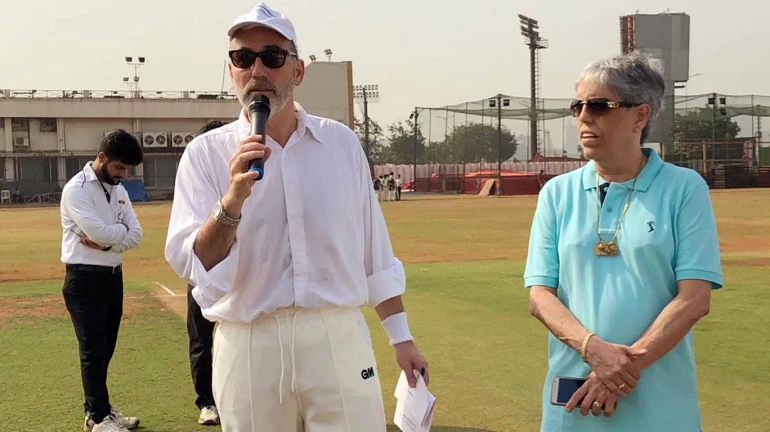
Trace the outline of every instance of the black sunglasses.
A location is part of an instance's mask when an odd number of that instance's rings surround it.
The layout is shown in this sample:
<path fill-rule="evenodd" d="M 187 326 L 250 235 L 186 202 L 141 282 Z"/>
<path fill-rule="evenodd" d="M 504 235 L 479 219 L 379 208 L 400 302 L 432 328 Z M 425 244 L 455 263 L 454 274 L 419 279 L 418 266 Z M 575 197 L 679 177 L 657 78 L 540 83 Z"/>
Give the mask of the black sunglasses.
<path fill-rule="evenodd" d="M 276 48 L 269 48 L 261 52 L 257 52 L 247 49 L 232 50 L 227 53 L 233 65 L 240 69 L 248 69 L 252 67 L 259 57 L 265 67 L 273 69 L 277 69 L 284 66 L 287 56 L 292 56 L 297 57 L 296 53 L 284 49 Z"/>
<path fill-rule="evenodd" d="M 642 104 L 638 104 L 627 102 L 615 102 L 605 98 L 592 98 L 587 101 L 573 100 L 570 105 L 570 109 L 574 117 L 579 117 L 584 106 L 587 106 L 590 112 L 595 115 L 601 115 L 605 114 L 614 108 L 624 107 L 625 108 L 635 107 Z"/>

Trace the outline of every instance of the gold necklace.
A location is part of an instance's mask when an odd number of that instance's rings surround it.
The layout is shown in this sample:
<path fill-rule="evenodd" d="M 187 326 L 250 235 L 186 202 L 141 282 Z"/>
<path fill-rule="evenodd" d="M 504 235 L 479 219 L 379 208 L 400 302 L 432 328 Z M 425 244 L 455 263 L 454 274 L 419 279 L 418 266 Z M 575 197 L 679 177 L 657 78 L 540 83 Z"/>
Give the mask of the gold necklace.
<path fill-rule="evenodd" d="M 600 231 L 601 201 L 599 187 L 599 178 L 600 178 L 598 170 L 596 176 L 597 217 L 597 234 L 599 242 L 594 249 L 595 256 L 617 256 L 620 251 L 616 241 L 621 227 L 627 212 L 630 205 L 632 195 L 635 189 L 635 185 L 644 164 L 645 158 L 643 157 L 634 180 L 630 191 L 612 240 L 608 243 L 605 242 L 601 236 Z"/>

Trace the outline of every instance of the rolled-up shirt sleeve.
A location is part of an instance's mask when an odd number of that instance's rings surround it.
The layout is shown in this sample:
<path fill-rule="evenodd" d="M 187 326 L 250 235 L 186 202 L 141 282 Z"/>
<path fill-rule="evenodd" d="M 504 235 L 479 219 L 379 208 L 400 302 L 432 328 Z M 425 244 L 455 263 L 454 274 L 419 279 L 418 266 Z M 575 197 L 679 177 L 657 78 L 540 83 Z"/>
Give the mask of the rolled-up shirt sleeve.
<path fill-rule="evenodd" d="M 234 242 L 226 258 L 207 271 L 194 252 L 194 248 L 198 232 L 209 217 L 216 203 L 221 197 L 215 182 L 209 175 L 212 165 L 204 153 L 204 148 L 200 142 L 194 142 L 188 146 L 179 163 L 175 183 L 175 189 L 165 249 L 165 258 L 177 275 L 195 287 L 192 293 L 197 303 L 204 309 L 211 307 L 232 290 L 237 273 L 239 249 L 238 242 Z"/>
<path fill-rule="evenodd" d="M 544 187 L 539 195 L 531 229 L 524 278 L 526 289 L 535 286 L 543 286 L 556 289 L 559 283 L 559 271 L 558 240 L 556 213 L 555 206 L 553 202 L 553 195 L 554 182 L 548 182 Z"/>
<path fill-rule="evenodd" d="M 371 307 L 375 307 L 384 301 L 404 294 L 406 287 L 406 277 L 402 262 L 395 257 L 393 251 L 386 222 L 373 187 L 369 166 L 362 148 L 358 156 L 361 182 L 360 186 L 363 197 L 363 210 L 365 245 L 364 254 L 364 264 L 367 277 L 368 300 L 367 305 Z"/>

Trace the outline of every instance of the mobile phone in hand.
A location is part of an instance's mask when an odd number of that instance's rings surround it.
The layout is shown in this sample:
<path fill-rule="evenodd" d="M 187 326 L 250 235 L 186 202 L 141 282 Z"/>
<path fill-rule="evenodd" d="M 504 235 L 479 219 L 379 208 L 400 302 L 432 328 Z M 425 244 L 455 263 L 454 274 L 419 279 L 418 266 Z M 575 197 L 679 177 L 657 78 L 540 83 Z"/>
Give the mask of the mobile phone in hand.
<path fill-rule="evenodd" d="M 565 406 L 569 401 L 575 392 L 588 380 L 584 378 L 562 377 L 557 376 L 552 380 L 551 399 L 551 404 L 559 406 Z"/>

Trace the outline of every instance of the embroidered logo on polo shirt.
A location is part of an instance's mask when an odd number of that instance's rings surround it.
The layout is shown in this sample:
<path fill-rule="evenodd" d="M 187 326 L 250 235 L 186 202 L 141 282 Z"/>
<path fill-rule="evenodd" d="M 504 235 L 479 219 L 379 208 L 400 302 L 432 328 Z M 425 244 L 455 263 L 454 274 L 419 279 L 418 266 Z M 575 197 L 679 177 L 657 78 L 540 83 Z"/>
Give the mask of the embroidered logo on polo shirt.
<path fill-rule="evenodd" d="M 648 233 L 651 232 L 653 232 L 655 229 L 655 222 L 653 221 L 648 221 L 647 224 L 649 229 Z"/>
<path fill-rule="evenodd" d="M 120 203 L 118 204 L 125 205 L 126 201 L 125 203 L 125 200 L 119 200 L 118 202 Z"/>

